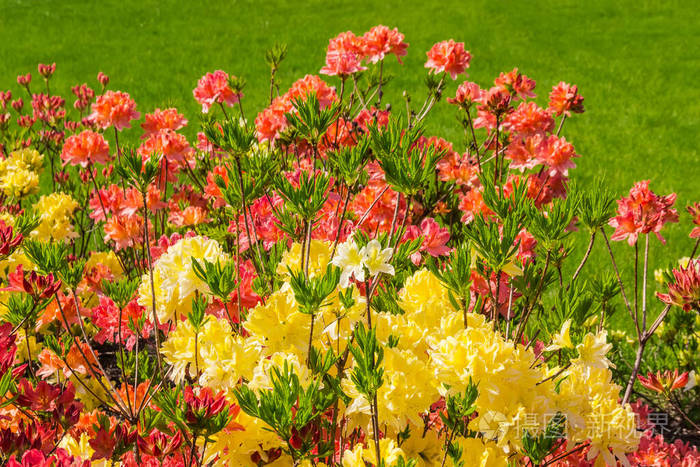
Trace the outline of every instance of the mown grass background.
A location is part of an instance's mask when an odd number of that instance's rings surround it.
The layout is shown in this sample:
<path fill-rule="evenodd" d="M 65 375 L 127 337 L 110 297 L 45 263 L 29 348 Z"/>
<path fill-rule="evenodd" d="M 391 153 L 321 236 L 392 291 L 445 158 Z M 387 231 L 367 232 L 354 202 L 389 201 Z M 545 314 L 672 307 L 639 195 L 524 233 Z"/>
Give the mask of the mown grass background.
<path fill-rule="evenodd" d="M 347 29 L 360 34 L 378 23 L 400 28 L 410 45 L 402 67 L 389 58 L 388 70 L 395 77 L 387 90 L 387 100 L 404 109 L 400 94 L 405 88 L 417 102 L 424 98 L 425 53 L 434 42 L 451 38 L 464 42 L 473 55 L 469 78 L 487 87 L 498 73 L 516 68 L 537 81 L 538 101 L 544 105 L 552 85 L 561 80 L 576 84 L 585 98 L 586 113 L 566 122 L 564 133 L 582 155 L 571 177 L 585 187 L 602 178 L 615 193 L 624 194 L 636 180 L 650 179 L 652 189 L 661 195 L 675 190 L 682 223 L 665 228 L 667 247 L 652 239 L 652 271 L 690 253 L 689 222 L 684 206 L 700 199 L 700 160 L 698 149 L 700 122 L 700 53 L 700 14 L 693 1 L 594 0 L 526 1 L 499 0 L 411 2 L 337 1 L 234 1 L 196 2 L 152 0 L 87 2 L 72 0 L 0 0 L 0 89 L 12 88 L 20 96 L 15 78 L 18 73 L 32 72 L 37 81 L 36 64 L 57 62 L 58 69 L 51 86 L 68 98 L 71 85 L 86 82 L 97 89 L 96 75 L 99 70 L 111 76 L 110 88 L 129 92 L 143 113 L 158 107 L 177 106 L 191 121 L 188 137 L 195 134 L 199 109 L 191 94 L 199 76 L 219 68 L 248 79 L 244 104 L 250 117 L 267 104 L 269 71 L 263 53 L 277 41 L 289 44 L 289 54 L 278 76 L 283 90 L 305 73 L 317 73 L 323 63 L 328 39 Z M 441 101 L 429 119 L 428 131 L 461 145 L 462 138 L 454 108 Z M 599 274 L 611 265 L 602 242 L 598 242 L 583 277 Z M 614 245 L 619 262 L 629 280 L 634 251 L 623 243 Z M 582 255 L 587 239 L 582 233 L 570 269 Z M 621 312 L 614 321 L 617 326 L 632 329 Z M 457 84 L 451 83 L 446 94 L 453 94 Z M 133 129 L 131 138 L 136 139 L 139 131 Z"/>

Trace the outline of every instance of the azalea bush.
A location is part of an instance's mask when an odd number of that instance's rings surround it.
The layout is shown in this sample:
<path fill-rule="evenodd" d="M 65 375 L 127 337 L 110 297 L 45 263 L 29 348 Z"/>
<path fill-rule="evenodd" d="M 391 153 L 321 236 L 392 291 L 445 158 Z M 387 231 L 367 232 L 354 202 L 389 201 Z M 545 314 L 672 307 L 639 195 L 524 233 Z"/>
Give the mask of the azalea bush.
<path fill-rule="evenodd" d="M 269 105 L 262 110 L 245 108 L 245 79 L 220 70 L 204 74 L 192 92 L 203 113 L 188 118 L 173 107 L 142 114 L 128 93 L 109 89 L 109 77 L 99 74 L 97 92 L 86 83 L 73 87 L 73 108 L 50 87 L 56 65 L 39 65 L 39 77 L 19 75 L 16 88 L 0 93 L 0 261 L 2 288 L 0 292 L 0 453 L 9 466 L 127 465 L 472 466 L 700 465 L 697 440 L 700 409 L 696 379 L 700 301 L 700 204 L 688 207 L 689 216 L 680 216 L 674 194 L 657 195 L 644 180 L 619 199 L 602 185 L 574 186 L 568 180 L 579 154 L 564 134 L 566 120 L 585 111 L 577 86 L 559 82 L 542 102 L 537 99 L 534 80 L 515 70 L 498 75 L 490 86 L 464 80 L 472 58 L 462 42 L 438 42 L 427 52 L 425 90 L 405 90 L 402 102 L 386 103 L 383 95 L 392 78 L 385 64 L 410 53 L 402 33 L 380 25 L 361 36 L 347 31 L 330 40 L 321 73 L 284 84 L 277 76 L 288 50 L 279 44 L 264 54 L 270 69 L 269 79 Z M 668 258 L 669 270 L 649 271 L 650 244 L 662 243 L 665 224 L 690 221 L 687 259 Z M 436 106 L 449 106 L 464 130 L 464 140 L 452 142 L 426 134 L 425 123 Z M 608 253 L 607 271 L 589 271 L 588 258 L 596 246 Z M 634 332 L 607 331 L 612 314 L 624 314 Z M 633 281 L 625 281 L 619 265 L 634 262 Z M 189 141 L 181 129 L 198 126 L 197 141 Z M 583 257 L 573 254 L 574 241 L 587 244 Z"/>

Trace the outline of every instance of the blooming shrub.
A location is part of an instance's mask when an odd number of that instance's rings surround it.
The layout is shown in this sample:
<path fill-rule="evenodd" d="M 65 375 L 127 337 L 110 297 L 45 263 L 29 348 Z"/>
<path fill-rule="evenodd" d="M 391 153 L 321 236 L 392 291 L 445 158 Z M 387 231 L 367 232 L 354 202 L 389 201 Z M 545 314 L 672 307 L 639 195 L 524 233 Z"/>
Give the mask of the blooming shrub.
<path fill-rule="evenodd" d="M 561 82 L 552 89 L 545 107 L 538 104 L 534 81 L 516 69 L 499 75 L 489 87 L 468 81 L 452 84 L 472 63 L 464 44 L 453 40 L 436 43 L 427 53 L 427 95 L 419 107 L 406 95 L 405 105 L 383 107 L 383 88 L 389 81 L 389 63 L 408 55 L 408 45 L 400 31 L 379 25 L 361 36 L 347 31 L 330 40 L 320 75 L 306 75 L 287 87 L 276 78 L 287 48 L 277 45 L 265 55 L 271 70 L 269 104 L 247 120 L 243 80 L 220 69 L 202 76 L 192 93 L 202 107 L 201 130 L 191 143 L 180 131 L 191 121 L 173 107 L 146 113 L 138 131 L 141 112 L 128 93 L 108 89 L 109 77 L 98 74 L 99 93 L 85 84 L 73 87 L 73 110 L 48 87 L 56 65 L 38 65 L 45 91 L 27 73 L 16 80 L 32 102 L 28 113 L 10 91 L 0 93 L 0 280 L 0 457 L 10 466 L 156 465 L 441 466 L 700 465 L 700 455 L 693 443 L 700 417 L 696 379 L 700 301 L 700 238 L 682 264 L 653 274 L 659 283 L 656 299 L 648 287 L 649 243 L 671 222 L 681 222 L 674 194 L 658 195 L 643 181 L 618 200 L 601 185 L 573 190 L 567 181 L 580 155 L 563 134 L 565 120 L 585 111 L 577 86 Z M 451 142 L 425 133 L 424 122 L 445 95 L 464 128 L 465 141 Z M 601 236 L 611 259 L 610 270 L 585 281 L 581 274 Z M 605 322 L 617 308 L 625 308 L 636 338 L 608 328 Z M 621 254 L 634 257 L 635 285 L 625 284 L 617 267 Z M 589 242 L 583 258 L 572 258 L 572 241 L 579 235 Z M 688 207 L 694 225 L 689 238 L 699 238 L 698 204 Z M 625 252 L 614 252 L 610 241 L 626 241 Z M 565 263 L 576 267 L 572 277 L 564 277 Z M 40 184 L 42 170 L 52 178 Z"/>

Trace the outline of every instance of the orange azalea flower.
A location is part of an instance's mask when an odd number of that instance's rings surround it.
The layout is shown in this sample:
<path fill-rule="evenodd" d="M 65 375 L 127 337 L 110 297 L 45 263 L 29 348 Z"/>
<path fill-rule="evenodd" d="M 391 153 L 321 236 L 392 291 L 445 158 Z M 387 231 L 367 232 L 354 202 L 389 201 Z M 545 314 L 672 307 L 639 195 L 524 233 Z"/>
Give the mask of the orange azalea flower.
<path fill-rule="evenodd" d="M 139 216 L 128 216 L 116 215 L 109 218 L 104 225 L 105 237 L 105 241 L 114 240 L 117 250 L 141 244 L 143 239 L 143 218 Z M 149 224 L 149 230 L 152 230 Z"/>
<path fill-rule="evenodd" d="M 649 189 L 649 180 L 636 183 L 631 189 L 628 197 L 624 197 L 617 201 L 618 205 L 618 215 L 610 220 L 608 224 L 616 229 L 610 239 L 617 241 L 627 239 L 629 246 L 635 245 L 639 234 L 655 233 L 661 242 L 666 243 L 659 233 L 662 227 L 668 222 L 678 222 L 678 212 L 672 207 L 676 199 L 675 193 L 664 196 L 658 196 Z"/>
<path fill-rule="evenodd" d="M 148 379 L 138 385 L 135 392 L 133 385 L 127 384 L 120 387 L 117 392 L 121 398 L 125 403 L 128 407 L 127 400 L 127 396 L 133 409 L 135 402 L 136 409 L 140 406 L 148 394 L 149 383 Z M 150 406 L 150 402 L 148 405 Z"/>
<path fill-rule="evenodd" d="M 78 165 L 84 168 L 93 163 L 106 164 L 111 160 L 109 152 L 109 146 L 101 134 L 88 130 L 86 130 L 78 134 L 68 137 L 63 147 L 61 158 L 65 164 Z"/>
<path fill-rule="evenodd" d="M 98 97 L 92 107 L 93 112 L 89 117 L 98 127 L 104 129 L 113 126 L 118 130 L 131 127 L 130 121 L 140 119 L 140 114 L 136 109 L 136 104 L 130 97 L 128 93 L 110 90 Z"/>
<path fill-rule="evenodd" d="M 153 113 L 145 115 L 145 122 L 141 126 L 144 131 L 144 135 L 140 136 L 143 140 L 158 132 L 165 129 L 176 131 L 184 127 L 188 122 L 184 115 L 178 112 L 176 108 L 170 108 L 163 110 L 157 108 Z"/>
<path fill-rule="evenodd" d="M 443 72 L 448 73 L 453 80 L 460 74 L 463 74 L 468 67 L 471 59 L 471 54 L 465 50 L 464 43 L 457 43 L 453 40 L 436 43 L 427 53 L 428 59 L 425 64 L 425 68 L 429 68 L 435 74 Z"/>
<path fill-rule="evenodd" d="M 554 86 L 549 96 L 549 108 L 558 116 L 563 114 L 570 117 L 571 112 L 578 113 L 583 113 L 584 111 L 583 102 L 584 98 L 578 94 L 578 90 L 577 86 L 568 84 L 563 81 Z"/>
<path fill-rule="evenodd" d="M 74 372 L 83 375 L 94 373 L 89 369 L 91 368 L 98 374 L 96 357 L 98 354 L 96 350 L 93 352 L 90 348 L 90 344 L 79 342 L 77 346 L 74 342 L 66 356 L 66 362 L 69 367 L 66 372 L 66 377 L 70 377 Z M 79 344 L 80 350 L 78 347 Z"/>
<path fill-rule="evenodd" d="M 402 64 L 401 57 L 407 54 L 406 50 L 409 44 L 404 42 L 404 35 L 399 32 L 397 28 L 391 29 L 383 25 L 379 25 L 372 28 L 364 34 L 362 48 L 364 55 L 372 64 L 384 59 L 386 54 L 394 54 Z"/>
<path fill-rule="evenodd" d="M 646 377 L 641 375 L 637 375 L 638 380 L 644 387 L 657 392 L 665 394 L 684 387 L 688 383 L 689 375 L 687 371 L 679 375 L 677 368 L 672 374 L 670 370 L 667 370 L 662 373 L 660 371 L 655 374 L 649 372 Z"/>
<path fill-rule="evenodd" d="M 514 96 L 523 99 L 530 97 L 534 98 L 536 96 L 532 91 L 536 85 L 535 81 L 520 73 L 516 67 L 513 70 L 507 73 L 500 73 L 499 77 L 495 79 L 494 84 L 506 90 Z"/>

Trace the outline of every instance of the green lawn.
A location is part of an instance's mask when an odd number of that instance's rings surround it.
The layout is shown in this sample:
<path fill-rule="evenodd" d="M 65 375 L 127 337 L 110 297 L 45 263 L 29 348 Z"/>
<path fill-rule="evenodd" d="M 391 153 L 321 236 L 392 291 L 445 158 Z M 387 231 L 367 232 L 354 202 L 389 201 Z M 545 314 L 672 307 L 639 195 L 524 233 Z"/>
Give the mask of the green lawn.
<path fill-rule="evenodd" d="M 266 105 L 268 82 L 264 51 L 277 41 L 289 44 L 289 55 L 279 74 L 283 88 L 305 73 L 317 73 L 323 63 L 327 40 L 345 29 L 360 33 L 379 23 L 398 27 L 410 44 L 403 68 L 390 59 L 389 71 L 396 77 L 386 94 L 389 101 L 401 106 L 400 93 L 405 88 L 418 100 L 423 97 L 425 51 L 436 41 L 452 38 L 465 42 L 473 57 L 470 78 L 486 87 L 498 73 L 516 67 L 536 81 L 540 101 L 544 104 L 551 86 L 561 80 L 578 84 L 588 111 L 565 124 L 564 133 L 582 155 L 572 177 L 585 185 L 602 176 L 616 193 L 626 192 L 634 181 L 648 178 L 657 193 L 677 192 L 679 212 L 689 201 L 700 200 L 700 158 L 697 147 L 700 127 L 700 88 L 697 83 L 700 66 L 700 14 L 692 1 L 594 0 L 578 1 L 448 1 L 387 3 L 366 1 L 340 2 L 231 1 L 209 2 L 207 6 L 196 6 L 199 2 L 103 0 L 99 2 L 32 0 L 0 0 L 0 89 L 11 87 L 18 92 L 14 76 L 30 71 L 36 76 L 36 63 L 57 61 L 58 68 L 53 87 L 67 95 L 69 86 L 87 81 L 93 87 L 98 70 L 111 76 L 111 88 L 130 92 L 142 112 L 169 105 L 180 108 L 196 126 L 198 107 L 191 92 L 201 74 L 220 68 L 248 79 L 244 103 L 250 116 Z M 652 242 L 653 268 L 690 253 L 688 216 L 682 213 L 682 225 L 666 229 L 668 247 Z M 428 131 L 460 143 L 461 136 L 453 108 L 442 101 L 431 115 Z M 595 274 L 610 263 L 599 243 L 585 275 Z M 632 250 L 621 243 L 616 248 L 619 263 L 629 272 Z M 585 245 L 579 245 L 575 263 Z M 454 82 L 446 94 L 454 94 Z"/>

